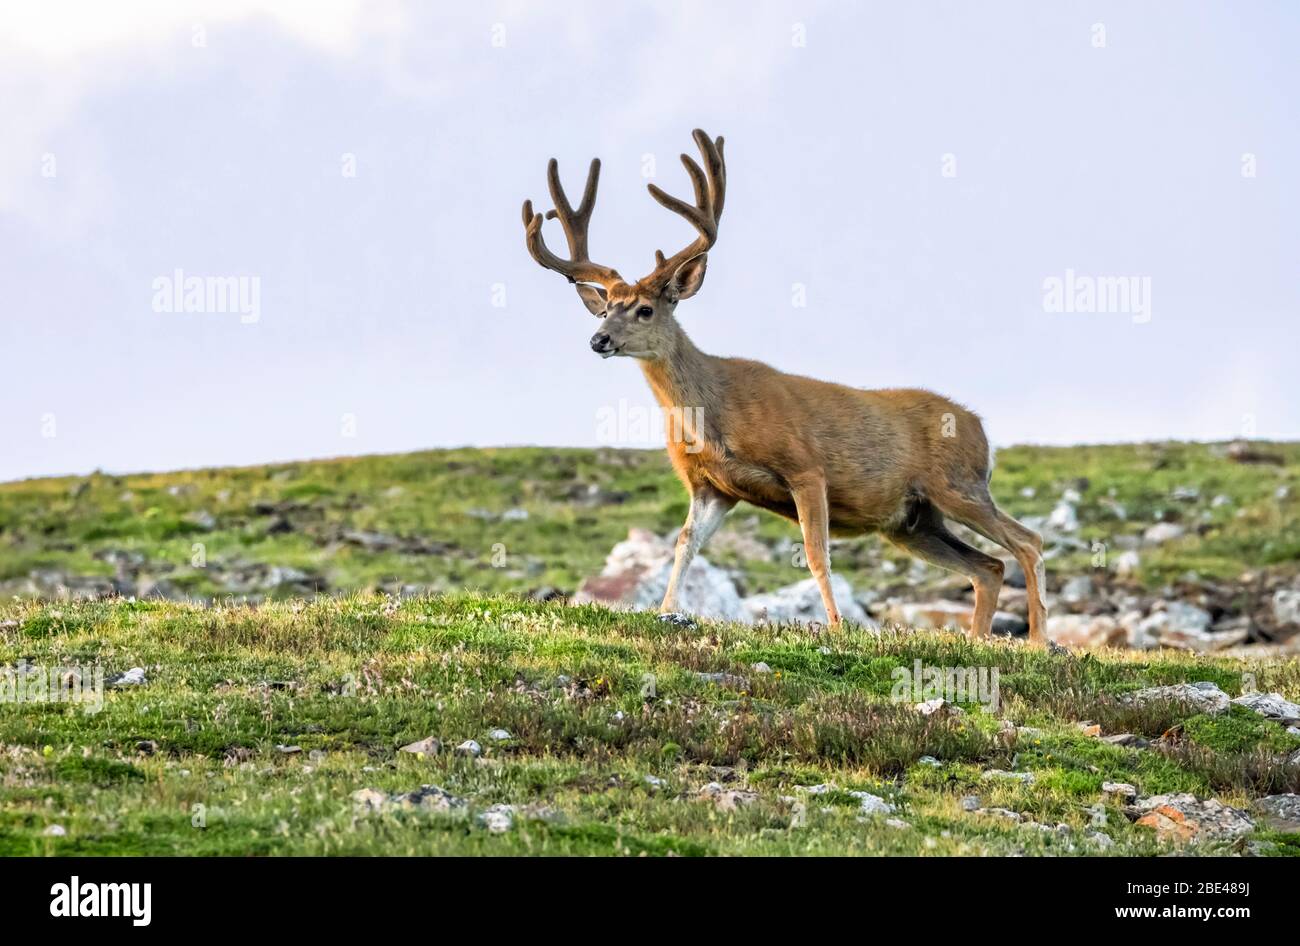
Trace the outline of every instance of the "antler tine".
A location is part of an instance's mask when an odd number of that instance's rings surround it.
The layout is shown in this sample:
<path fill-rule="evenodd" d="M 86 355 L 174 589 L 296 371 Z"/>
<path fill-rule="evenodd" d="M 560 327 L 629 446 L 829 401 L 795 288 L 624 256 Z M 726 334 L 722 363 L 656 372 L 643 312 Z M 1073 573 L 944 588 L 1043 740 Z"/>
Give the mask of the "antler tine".
<path fill-rule="evenodd" d="M 531 201 L 524 201 L 523 218 L 526 234 L 526 243 L 530 253 L 541 266 L 563 274 L 570 282 L 595 282 L 608 288 L 624 281 L 616 270 L 591 262 L 588 255 L 588 225 L 594 206 L 599 177 L 600 159 L 592 159 L 582 198 L 576 211 L 572 208 L 560 180 L 557 161 L 553 158 L 549 161 L 547 171 L 548 189 L 556 207 L 543 215 L 534 213 Z M 557 256 L 547 248 L 541 233 L 543 219 L 557 219 L 561 222 L 570 252 L 570 259 L 565 260 Z"/>
<path fill-rule="evenodd" d="M 697 128 L 692 134 L 704 162 L 703 170 L 688 154 L 681 154 L 681 160 L 691 179 L 695 198 L 695 205 L 668 194 L 654 184 L 647 184 L 651 196 L 664 207 L 683 217 L 694 226 L 699 235 L 691 244 L 671 257 L 665 257 L 662 251 L 656 250 L 656 269 L 642 282 L 658 286 L 668 279 L 681 264 L 708 251 L 716 241 L 719 222 L 725 200 L 726 174 L 723 153 L 724 141 L 721 135 L 715 140 Z"/>

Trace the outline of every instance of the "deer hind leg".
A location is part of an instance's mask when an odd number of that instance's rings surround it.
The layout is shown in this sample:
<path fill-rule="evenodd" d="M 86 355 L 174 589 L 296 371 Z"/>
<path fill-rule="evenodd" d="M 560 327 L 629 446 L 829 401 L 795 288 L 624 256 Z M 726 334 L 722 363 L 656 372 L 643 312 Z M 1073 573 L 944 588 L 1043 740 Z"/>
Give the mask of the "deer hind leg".
<path fill-rule="evenodd" d="M 1045 628 L 1047 613 L 1045 598 L 1046 580 L 1041 536 L 998 509 L 986 492 L 983 496 L 975 499 L 964 497 L 943 500 L 943 508 L 950 517 L 1011 552 L 1024 571 L 1026 583 L 1029 638 L 1032 643 L 1043 643 L 1046 639 Z"/>
<path fill-rule="evenodd" d="M 664 598 L 660 608 L 662 614 L 677 611 L 677 599 L 680 582 L 695 555 L 717 529 L 736 501 L 707 486 L 699 486 L 692 492 L 690 506 L 686 521 L 678 536 L 673 565 Z"/>
<path fill-rule="evenodd" d="M 971 631 L 974 638 L 990 638 L 992 621 L 1003 579 L 1004 562 L 966 544 L 948 530 L 939 511 L 929 504 L 924 504 L 902 529 L 888 534 L 888 540 L 914 556 L 937 566 L 965 575 L 971 580 L 975 593 L 975 606 Z"/>
<path fill-rule="evenodd" d="M 825 481 L 819 476 L 791 482 L 791 492 L 796 508 L 803 536 L 805 552 L 810 570 L 817 583 L 827 615 L 829 626 L 835 627 L 841 624 L 841 617 L 833 596 L 828 548 L 829 542 L 829 512 Z"/>

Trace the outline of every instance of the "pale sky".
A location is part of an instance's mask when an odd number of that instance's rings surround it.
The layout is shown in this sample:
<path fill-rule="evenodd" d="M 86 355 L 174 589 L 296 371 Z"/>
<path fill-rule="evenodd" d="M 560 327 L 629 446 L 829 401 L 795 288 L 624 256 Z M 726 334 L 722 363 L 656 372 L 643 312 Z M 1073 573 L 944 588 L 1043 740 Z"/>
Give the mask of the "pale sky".
<path fill-rule="evenodd" d="M 678 314 L 700 348 L 860 387 L 933 387 L 980 412 L 996 444 L 1300 436 L 1300 120 L 1300 8 L 1293 3 L 562 2 L 438 3 L 67 2 L 28 0 L 0 3 L 0 285 L 8 310 L 0 322 L 0 479 L 73 472 L 154 470 L 465 445 L 609 443 L 600 421 L 614 410 L 632 418 L 619 444 L 645 447 L 634 418 L 654 403 L 634 361 L 598 359 L 587 346 L 597 324 L 562 278 L 539 267 L 525 252 L 519 206 L 526 197 L 546 208 L 545 161 L 554 154 L 573 195 L 592 155 L 605 165 L 591 233 L 592 256 L 632 277 L 650 270 L 654 249 L 683 247 L 692 231 L 645 194 L 646 181 L 690 195 L 678 158 L 696 125 L 727 138 L 728 202 L 704 287 Z M 156 311 L 155 280 L 185 275 L 257 278 L 258 313 Z M 1131 277 L 1149 289 L 1149 312 L 1046 312 L 1045 280 Z"/>

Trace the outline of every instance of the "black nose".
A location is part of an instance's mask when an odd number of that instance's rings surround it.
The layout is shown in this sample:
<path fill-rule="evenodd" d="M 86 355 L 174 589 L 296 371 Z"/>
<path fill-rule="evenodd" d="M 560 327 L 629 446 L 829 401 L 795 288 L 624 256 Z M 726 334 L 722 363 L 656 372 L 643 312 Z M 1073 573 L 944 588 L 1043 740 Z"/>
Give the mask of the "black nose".
<path fill-rule="evenodd" d="M 611 340 L 609 334 L 601 332 L 594 334 L 590 341 L 590 346 L 593 351 L 600 352 L 605 351 Z"/>

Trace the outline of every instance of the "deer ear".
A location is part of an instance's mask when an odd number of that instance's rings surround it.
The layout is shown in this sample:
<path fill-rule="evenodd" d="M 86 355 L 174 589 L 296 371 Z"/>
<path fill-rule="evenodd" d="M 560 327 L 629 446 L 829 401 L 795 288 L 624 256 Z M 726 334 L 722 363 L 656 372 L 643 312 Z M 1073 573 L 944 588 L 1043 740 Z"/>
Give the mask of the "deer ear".
<path fill-rule="evenodd" d="M 701 254 L 681 264 L 674 273 L 668 285 L 669 294 L 676 300 L 687 299 L 697 293 L 703 283 L 707 265 L 707 254 Z"/>
<path fill-rule="evenodd" d="M 582 283 L 576 283 L 575 287 L 581 299 L 589 311 L 595 316 L 603 316 L 606 308 L 607 298 L 605 290 L 599 287 Z"/>

